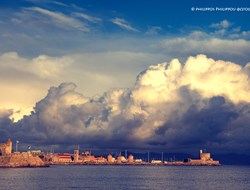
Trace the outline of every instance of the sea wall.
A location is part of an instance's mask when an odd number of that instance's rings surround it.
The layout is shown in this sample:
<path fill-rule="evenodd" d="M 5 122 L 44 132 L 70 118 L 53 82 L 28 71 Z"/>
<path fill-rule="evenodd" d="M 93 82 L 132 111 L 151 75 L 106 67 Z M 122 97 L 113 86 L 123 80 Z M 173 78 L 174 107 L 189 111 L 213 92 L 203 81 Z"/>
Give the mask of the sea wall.
<path fill-rule="evenodd" d="M 219 161 L 210 160 L 204 161 L 205 160 L 200 160 L 190 159 L 189 162 L 185 163 L 188 165 L 197 165 L 195 166 L 199 165 L 203 165 L 206 166 L 204 165 L 211 166 L 216 166 L 220 165 Z"/>

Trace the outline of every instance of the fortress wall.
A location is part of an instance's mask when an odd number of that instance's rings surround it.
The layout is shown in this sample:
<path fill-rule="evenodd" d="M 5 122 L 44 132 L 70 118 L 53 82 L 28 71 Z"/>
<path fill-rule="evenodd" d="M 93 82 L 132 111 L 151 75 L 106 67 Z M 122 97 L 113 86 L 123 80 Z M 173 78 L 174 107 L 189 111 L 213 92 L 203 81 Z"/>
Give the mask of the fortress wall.
<path fill-rule="evenodd" d="M 37 156 L 32 155 L 31 153 L 25 152 L 23 153 L 14 153 L 10 155 L 6 156 L 1 156 L 0 159 L 0 167 L 42 167 L 47 165 Z"/>
<path fill-rule="evenodd" d="M 190 159 L 187 163 L 191 165 L 220 165 L 219 161 L 208 160 L 208 161 L 201 160 L 199 159 L 200 160 Z"/>
<path fill-rule="evenodd" d="M 200 159 L 204 161 L 207 161 L 211 159 L 211 157 L 210 153 L 200 153 Z"/>

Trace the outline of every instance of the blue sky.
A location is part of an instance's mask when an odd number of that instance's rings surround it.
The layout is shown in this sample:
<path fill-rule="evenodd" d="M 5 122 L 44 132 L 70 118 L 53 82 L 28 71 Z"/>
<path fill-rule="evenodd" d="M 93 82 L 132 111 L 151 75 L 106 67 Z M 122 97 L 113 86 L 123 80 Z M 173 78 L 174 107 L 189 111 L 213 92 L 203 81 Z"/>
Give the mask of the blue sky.
<path fill-rule="evenodd" d="M 57 143 L 62 140 L 57 135 L 63 135 L 68 138 L 74 138 L 76 134 L 70 131 L 69 126 L 75 126 L 86 125 L 86 132 L 79 128 L 80 140 L 83 131 L 91 136 L 97 125 L 104 129 L 110 124 L 110 129 L 104 132 L 107 136 L 107 147 L 117 140 L 115 134 L 122 138 L 124 134 L 131 135 L 129 131 L 123 127 L 116 129 L 117 125 L 131 126 L 135 131 L 136 138 L 140 140 L 141 148 L 146 144 L 165 144 L 163 136 L 175 141 L 174 137 L 178 137 L 177 133 L 172 136 L 168 133 L 168 128 L 175 130 L 173 123 L 177 123 L 181 129 L 186 120 L 190 125 L 190 129 L 200 136 L 202 121 L 208 128 L 207 134 L 217 136 L 212 139 L 207 136 L 203 138 L 208 140 L 202 143 L 213 146 L 212 140 L 224 139 L 231 143 L 229 136 L 234 132 L 225 130 L 226 126 L 231 129 L 237 124 L 241 126 L 236 136 L 231 142 L 235 141 L 235 151 L 246 128 L 244 121 L 250 116 L 244 115 L 249 106 L 249 73 L 250 25 L 249 20 L 250 10 L 248 0 L 177 0 L 173 1 L 159 0 L 136 1 L 132 0 L 24 0 L 2 0 L 0 6 L 0 124 L 28 125 L 37 132 L 34 141 L 57 139 Z M 206 119 L 206 115 L 210 116 L 213 121 L 220 126 L 219 130 L 212 130 L 214 126 Z M 192 134 L 187 134 L 182 131 L 184 141 L 192 142 Z M 212 113 L 214 102 L 218 102 L 220 109 L 216 114 Z M 245 140 L 241 150 L 249 148 L 249 141 Z M 164 133 L 159 142 L 154 135 L 160 132 Z M 175 118 L 174 113 L 184 112 L 182 109 L 189 112 Z M 62 120 L 51 121 L 49 116 L 54 115 Z M 47 128 L 52 123 L 55 130 L 49 133 Z M 70 118 L 63 116 L 64 112 L 73 112 Z M 166 75 L 172 80 L 169 84 L 165 84 Z M 25 137 L 21 137 L 19 133 L 14 133 L 25 141 Z M 43 121 L 43 125 L 34 121 Z M 135 136 L 123 140 L 126 142 Z M 221 147 L 230 148 L 221 143 Z M 146 123 L 152 124 L 150 129 Z M 221 10 L 231 8 L 236 10 Z M 42 128 L 36 131 L 38 125 Z M 205 11 L 201 9 L 215 9 Z M 246 135 L 243 139 L 250 139 Z M 238 114 L 243 117 L 238 119 Z M 89 142 L 95 141 L 94 137 Z M 153 115 L 147 119 L 147 115 Z M 61 118 L 67 118 L 66 122 Z M 191 125 L 198 127 L 193 129 Z M 244 109 L 239 106 L 245 105 Z M 11 130 L 3 133 L 8 134 Z M 200 143 L 201 139 L 195 140 Z M 199 64 L 195 65 L 197 59 Z M 164 120 L 165 116 L 170 118 Z M 217 115 L 222 116 L 222 120 Z"/>
<path fill-rule="evenodd" d="M 223 0 L 217 1 L 192 0 L 184 1 L 165 1 L 159 0 L 153 1 L 149 0 L 144 2 L 138 1 L 114 1 L 110 0 L 106 1 L 41 1 L 37 0 L 17 1 L 1 1 L 1 34 L 6 36 L 11 34 L 16 35 L 14 41 L 19 40 L 22 45 L 21 47 L 7 38 L 6 44 L 1 46 L 0 52 L 11 51 L 16 51 L 26 56 L 33 56 L 45 53 L 52 55 L 63 54 L 65 50 L 65 44 L 74 51 L 82 49 L 83 43 L 88 44 L 89 48 L 84 47 L 85 51 L 100 51 L 98 47 L 92 47 L 91 42 L 109 38 L 117 40 L 124 36 L 136 39 L 144 39 L 148 40 L 173 36 L 184 36 L 196 30 L 211 33 L 222 28 L 210 26 L 225 20 L 230 23 L 225 34 L 221 35 L 220 38 L 229 38 L 230 33 L 236 33 L 249 31 L 249 22 L 246 21 L 249 15 L 249 11 L 236 12 L 222 11 L 191 11 L 191 7 L 247 7 L 247 1 L 232 0 L 228 1 Z M 30 48 L 38 37 L 42 41 L 37 48 Z M 137 48 L 139 52 L 141 47 L 136 47 L 132 45 L 130 47 L 126 46 L 119 49 L 129 48 L 133 49 Z M 56 51 L 48 50 L 48 46 L 58 49 Z M 30 39 L 29 41 L 22 39 L 26 37 Z M 26 42 L 26 47 L 22 42 L 22 40 Z M 248 40 L 250 35 L 245 35 Z M 5 41 L 1 36 L 3 43 Z"/>
<path fill-rule="evenodd" d="M 211 14 L 208 12 L 198 12 L 194 13 L 190 11 L 190 7 L 248 7 L 248 1 L 230 0 L 222 0 L 218 1 L 214 0 L 209 1 L 205 0 L 187 0 L 183 2 L 182 0 L 170 1 L 159 0 L 153 1 L 149 0 L 144 2 L 139 1 L 125 0 L 116 1 L 112 0 L 98 1 L 99 0 L 67 1 L 27 1 L 10 0 L 12 1 L 1 1 L 1 7 L 9 9 L 14 9 L 13 12 L 24 7 L 41 6 L 48 9 L 70 14 L 73 11 L 80 10 L 90 14 L 98 15 L 107 19 L 107 18 L 117 16 L 123 16 L 138 26 L 145 29 L 149 25 L 159 25 L 166 28 L 168 25 L 179 26 L 179 27 L 184 25 L 203 26 L 215 21 L 225 19 L 225 17 L 234 22 L 238 22 L 238 24 L 247 24 L 244 20 L 248 13 L 246 12 L 239 13 L 219 12 Z"/>

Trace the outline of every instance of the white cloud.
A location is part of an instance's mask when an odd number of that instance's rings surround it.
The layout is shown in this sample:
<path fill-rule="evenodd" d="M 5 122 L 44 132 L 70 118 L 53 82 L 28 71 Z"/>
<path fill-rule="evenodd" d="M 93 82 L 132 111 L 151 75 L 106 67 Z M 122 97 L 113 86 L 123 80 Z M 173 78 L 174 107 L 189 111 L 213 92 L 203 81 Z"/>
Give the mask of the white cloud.
<path fill-rule="evenodd" d="M 16 18 L 12 18 L 11 21 L 12 23 L 17 24 L 21 24 L 23 22 L 21 20 Z"/>
<path fill-rule="evenodd" d="M 111 19 L 111 22 L 123 29 L 130 31 L 137 32 L 138 32 L 140 31 L 130 25 L 126 20 L 119 18 L 116 17 L 116 18 Z"/>
<path fill-rule="evenodd" d="M 82 18 L 90 22 L 94 23 L 98 23 L 102 21 L 102 19 L 100 18 L 91 16 L 84 13 L 76 12 L 72 14 L 76 17 Z"/>
<path fill-rule="evenodd" d="M 205 53 L 217 58 L 231 60 L 238 62 L 242 64 L 249 60 L 247 53 L 250 46 L 250 41 L 243 39 L 223 39 L 216 37 L 214 37 L 206 33 L 201 33 L 193 35 L 193 34 L 188 36 L 172 38 L 167 38 L 160 41 L 160 45 L 165 53 L 170 54 L 174 56 L 186 56 L 190 54 Z"/>
<path fill-rule="evenodd" d="M 88 98 L 76 91 L 76 85 L 72 83 L 64 83 L 56 87 L 50 87 L 47 96 L 37 103 L 32 114 L 16 125 L 22 125 L 21 131 L 18 127 L 14 133 L 20 139 L 33 139 L 48 143 L 72 143 L 72 139 L 86 145 L 94 144 L 98 147 L 110 148 L 115 147 L 123 148 L 127 147 L 136 148 L 167 148 L 171 150 L 187 148 L 194 149 L 204 146 L 216 149 L 218 144 L 226 151 L 232 151 L 231 143 L 235 145 L 234 151 L 245 151 L 249 146 L 249 138 L 245 137 L 239 141 L 240 137 L 249 132 L 248 127 L 244 123 L 249 120 L 250 90 L 250 84 L 248 70 L 249 65 L 242 67 L 234 63 L 225 61 L 208 58 L 204 55 L 199 55 L 195 57 L 190 57 L 182 64 L 177 58 L 169 62 L 150 66 L 138 75 L 135 85 L 129 89 L 111 89 L 98 98 Z M 245 144 L 242 148 L 238 150 L 237 144 Z M 33 130 L 32 137 L 25 131 Z M 4 112 L 7 118 L 11 113 Z M 231 133 L 236 134 L 229 137 Z"/>
<path fill-rule="evenodd" d="M 161 27 L 157 26 L 153 26 L 151 27 L 147 30 L 145 34 L 150 35 L 156 35 L 163 30 Z"/>
<path fill-rule="evenodd" d="M 74 54 L 60 57 L 53 57 L 45 55 L 41 55 L 31 58 L 27 58 L 19 55 L 15 52 L 9 52 L 0 55 L 0 83 L 1 91 L 0 98 L 3 102 L 0 108 L 9 108 L 20 111 L 14 114 L 15 119 L 18 119 L 25 114 L 29 114 L 33 107 L 36 101 L 42 97 L 50 86 L 59 84 L 64 81 L 73 81 L 78 84 L 79 90 L 89 97 L 96 94 L 101 94 L 108 89 L 115 87 L 129 87 L 133 85 L 134 81 L 134 77 L 140 70 L 154 61 L 157 60 L 157 55 L 153 54 L 128 52 L 113 52 L 91 53 Z"/>
<path fill-rule="evenodd" d="M 16 111 L 13 115 L 14 118 L 17 119 L 21 118 L 24 114 L 29 114 L 33 106 L 37 99 L 42 97 L 46 91 L 46 88 L 60 81 L 63 76 L 63 70 L 67 68 L 71 63 L 73 61 L 65 57 L 57 58 L 41 55 L 32 59 L 29 59 L 21 57 L 15 52 L 8 52 L 0 55 L 0 83 L 2 94 L 1 92 L 0 98 L 2 101 L 0 104 L 0 108 L 10 108 Z"/>
<path fill-rule="evenodd" d="M 51 3 L 62 6 L 66 7 L 70 7 L 66 4 L 58 1 L 51 1 Z"/>
<path fill-rule="evenodd" d="M 242 31 L 241 27 L 239 26 L 233 27 L 235 28 L 229 27 L 233 25 L 234 24 L 226 20 L 224 20 L 219 23 L 215 23 L 210 25 L 210 27 L 217 29 L 213 32 L 207 33 L 210 37 L 211 38 L 219 38 L 223 37 L 223 39 L 242 39 L 249 40 L 250 35 L 250 31 Z"/>
<path fill-rule="evenodd" d="M 242 33 L 241 33 L 244 38 L 249 38 L 250 36 L 250 31 L 242 31 Z"/>
<path fill-rule="evenodd" d="M 0 66 L 2 70 L 8 71 L 8 74 L 11 74 L 11 72 L 15 72 L 26 73 L 44 79 L 50 79 L 59 77 L 61 71 L 71 63 L 73 61 L 69 58 L 65 57 L 60 58 L 50 57 L 45 55 L 41 55 L 32 59 L 28 59 L 20 57 L 16 52 L 7 52 L 9 53 L 5 53 L 0 56 Z"/>
<path fill-rule="evenodd" d="M 241 27 L 235 27 L 237 28 L 233 28 L 232 31 L 237 33 L 241 31 Z"/>
<path fill-rule="evenodd" d="M 218 23 L 214 23 L 210 25 L 212 28 L 227 28 L 233 24 L 229 22 L 230 21 L 224 20 Z"/>
<path fill-rule="evenodd" d="M 169 63 L 165 63 L 151 66 L 140 74 L 137 79 L 135 86 L 131 91 L 131 100 L 134 103 L 129 106 L 129 111 L 131 116 L 138 114 L 143 116 L 143 124 L 133 132 L 137 139 L 146 139 L 151 137 L 160 126 L 178 118 L 181 120 L 182 115 L 187 113 L 190 106 L 195 105 L 197 109 L 203 109 L 205 105 L 205 101 L 214 97 L 220 96 L 236 104 L 241 103 L 250 103 L 250 80 L 242 67 L 236 64 L 219 60 L 217 61 L 210 59 L 203 55 L 199 55 L 196 57 L 189 57 L 183 65 L 176 58 Z M 174 128 L 169 130 L 169 134 L 171 137 L 171 130 L 175 130 Z M 173 127 L 178 124 L 173 122 Z M 177 135 L 181 131 L 176 131 Z"/>
<path fill-rule="evenodd" d="M 240 66 L 231 62 L 227 62 L 220 60 L 216 61 L 212 59 L 208 59 L 205 55 L 199 55 L 196 57 L 190 57 L 186 62 L 182 72 L 182 77 L 181 81 L 182 85 L 190 85 L 191 89 L 199 91 L 202 96 L 207 98 L 215 96 L 222 96 L 227 97 L 231 101 L 235 103 L 244 102 L 250 102 L 250 96 L 249 98 L 250 88 L 250 81 L 247 76 L 243 71 L 244 69 Z"/>
<path fill-rule="evenodd" d="M 89 32 L 90 30 L 84 23 L 79 20 L 75 18 L 71 17 L 59 12 L 55 12 L 45 9 L 38 7 L 31 7 L 29 8 L 25 8 L 25 10 L 27 10 L 39 13 L 47 16 L 51 18 L 54 23 L 59 27 L 65 28 L 69 27 L 77 29 L 85 32 Z"/>

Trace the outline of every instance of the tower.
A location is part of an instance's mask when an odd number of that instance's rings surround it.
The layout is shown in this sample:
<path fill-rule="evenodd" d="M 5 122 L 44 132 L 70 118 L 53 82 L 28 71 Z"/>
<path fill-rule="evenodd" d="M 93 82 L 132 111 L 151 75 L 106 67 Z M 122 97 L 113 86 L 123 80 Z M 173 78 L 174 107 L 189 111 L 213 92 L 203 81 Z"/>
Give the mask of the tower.
<path fill-rule="evenodd" d="M 0 150 L 2 154 L 2 156 L 4 156 L 8 155 L 12 153 L 12 142 L 10 138 L 9 137 L 6 143 L 7 144 L 0 144 Z"/>
<path fill-rule="evenodd" d="M 78 162 L 79 158 L 79 150 L 77 149 L 75 150 L 74 151 L 74 162 Z"/>
<path fill-rule="evenodd" d="M 200 160 L 205 161 L 211 160 L 211 158 L 210 153 L 203 153 L 202 149 L 201 151 L 200 149 Z"/>
<path fill-rule="evenodd" d="M 128 158 L 128 163 L 131 163 L 129 164 L 134 163 L 134 157 L 131 153 Z"/>
<path fill-rule="evenodd" d="M 120 155 L 118 155 L 117 159 L 117 163 L 121 164 L 122 162 L 122 156 Z"/>
<path fill-rule="evenodd" d="M 113 163 L 114 162 L 113 159 L 112 155 L 110 153 L 107 158 L 108 162 L 109 163 Z"/>
<path fill-rule="evenodd" d="M 7 155 L 12 153 L 12 142 L 10 138 L 9 137 L 6 143 L 6 148 L 5 152 Z"/>

